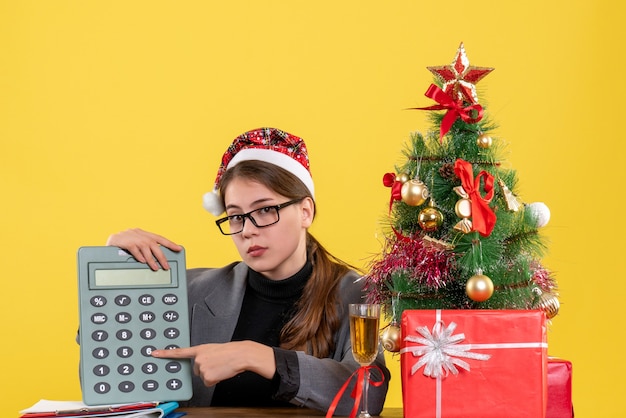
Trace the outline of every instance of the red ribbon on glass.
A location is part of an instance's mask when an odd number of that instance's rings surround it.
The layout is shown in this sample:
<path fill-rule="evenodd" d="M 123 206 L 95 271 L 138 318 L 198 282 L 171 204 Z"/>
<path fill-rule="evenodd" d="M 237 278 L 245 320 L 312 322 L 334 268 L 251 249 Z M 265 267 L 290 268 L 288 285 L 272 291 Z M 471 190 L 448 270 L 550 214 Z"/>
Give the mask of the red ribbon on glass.
<path fill-rule="evenodd" d="M 403 183 L 397 180 L 396 179 L 396 175 L 393 173 L 386 173 L 383 177 L 383 183 L 385 187 L 391 187 L 391 196 L 389 206 L 389 212 L 391 212 L 392 206 L 394 200 L 401 200 L 401 190 Z"/>
<path fill-rule="evenodd" d="M 481 120 L 483 115 L 483 109 L 481 105 L 475 104 L 469 106 L 463 107 L 462 102 L 455 101 L 451 96 L 444 92 L 441 88 L 432 83 L 424 95 L 434 100 L 440 104 L 427 107 L 410 108 L 414 110 L 448 110 L 442 120 L 440 128 L 440 141 L 449 130 L 459 116 L 465 123 L 475 123 Z M 476 112 L 476 117 L 472 115 Z"/>
<path fill-rule="evenodd" d="M 489 202 L 492 200 L 494 193 L 494 177 L 489 173 L 483 170 L 474 178 L 473 173 L 472 164 L 461 159 L 457 159 L 454 167 L 455 173 L 461 180 L 463 189 L 469 196 L 471 202 L 472 222 L 472 229 L 479 232 L 482 236 L 486 237 L 490 235 L 496 223 L 496 215 L 489 206 Z M 483 179 L 483 189 L 485 193 L 484 198 L 481 194 L 481 179 Z"/>
<path fill-rule="evenodd" d="M 360 404 L 363 388 L 365 378 L 365 374 L 368 373 L 368 379 L 370 386 L 376 387 L 381 386 L 384 381 L 384 375 L 379 367 L 371 365 L 372 366 L 362 366 L 353 372 L 340 389 L 333 400 L 326 414 L 326 418 L 330 418 L 333 417 L 334 412 L 343 394 L 344 393 L 353 377 L 356 376 L 357 380 L 356 384 L 350 396 L 354 399 L 354 405 L 349 417 L 354 418 L 356 417 Z M 378 369 L 381 373 L 381 380 L 377 381 L 371 380 L 371 373 L 368 372 L 372 369 Z"/>

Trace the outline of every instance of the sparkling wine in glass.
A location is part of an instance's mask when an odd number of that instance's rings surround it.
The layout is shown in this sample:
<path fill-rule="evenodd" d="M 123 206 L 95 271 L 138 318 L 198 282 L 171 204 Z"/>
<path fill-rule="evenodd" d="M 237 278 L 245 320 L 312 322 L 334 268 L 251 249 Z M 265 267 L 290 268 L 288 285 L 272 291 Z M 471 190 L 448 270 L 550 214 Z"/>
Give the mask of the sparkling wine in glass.
<path fill-rule="evenodd" d="M 376 358 L 378 353 L 379 339 L 379 329 L 380 305 L 376 304 L 349 304 L 350 326 L 350 332 L 353 356 L 358 363 L 362 366 L 369 366 Z M 371 416 L 368 412 L 369 369 L 364 374 L 363 391 L 361 413 L 357 416 L 360 418 L 370 418 Z"/>

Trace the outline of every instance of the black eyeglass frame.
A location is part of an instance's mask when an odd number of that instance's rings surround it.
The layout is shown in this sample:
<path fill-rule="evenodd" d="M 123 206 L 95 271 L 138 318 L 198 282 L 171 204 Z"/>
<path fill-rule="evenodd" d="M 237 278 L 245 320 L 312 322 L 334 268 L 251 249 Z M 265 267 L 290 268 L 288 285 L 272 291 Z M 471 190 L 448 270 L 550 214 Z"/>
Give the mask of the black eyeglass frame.
<path fill-rule="evenodd" d="M 301 202 L 305 198 L 298 198 L 276 205 L 265 206 L 251 211 L 243 214 L 239 214 L 231 215 L 221 218 L 215 221 L 218 228 L 223 235 L 234 235 L 238 234 L 242 232 L 245 226 L 245 220 L 249 219 L 255 227 L 260 228 L 268 227 L 277 223 L 280 221 L 280 209 L 284 208 L 293 204 Z M 261 210 L 265 210 L 266 209 L 275 209 L 277 216 L 277 220 L 269 224 L 260 226 L 256 222 L 252 216 L 252 214 Z M 241 227 L 240 231 L 233 233 L 226 233 L 221 229 L 221 224 L 230 220 L 230 218 L 240 217 L 243 218 Z"/>

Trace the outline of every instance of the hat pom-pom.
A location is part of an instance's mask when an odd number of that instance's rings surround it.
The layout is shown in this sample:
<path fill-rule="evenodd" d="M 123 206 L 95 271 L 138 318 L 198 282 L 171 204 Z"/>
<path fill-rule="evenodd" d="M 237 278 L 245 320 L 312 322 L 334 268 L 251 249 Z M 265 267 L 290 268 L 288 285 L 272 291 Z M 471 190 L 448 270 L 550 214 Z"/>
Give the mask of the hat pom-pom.
<path fill-rule="evenodd" d="M 205 193 L 203 197 L 203 207 L 209 212 L 215 216 L 220 216 L 225 210 L 218 193 L 214 190 L 215 191 Z"/>

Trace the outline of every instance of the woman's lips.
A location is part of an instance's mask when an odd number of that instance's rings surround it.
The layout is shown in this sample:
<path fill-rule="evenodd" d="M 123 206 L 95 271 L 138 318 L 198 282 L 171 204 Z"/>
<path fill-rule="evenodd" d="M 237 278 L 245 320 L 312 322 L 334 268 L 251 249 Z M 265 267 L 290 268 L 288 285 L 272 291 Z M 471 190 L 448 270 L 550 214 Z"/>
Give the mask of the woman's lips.
<path fill-rule="evenodd" d="M 253 257 L 257 257 L 263 255 L 266 250 L 266 248 L 264 247 L 257 246 L 253 246 L 248 248 L 247 254 Z"/>

